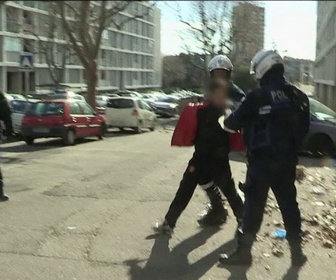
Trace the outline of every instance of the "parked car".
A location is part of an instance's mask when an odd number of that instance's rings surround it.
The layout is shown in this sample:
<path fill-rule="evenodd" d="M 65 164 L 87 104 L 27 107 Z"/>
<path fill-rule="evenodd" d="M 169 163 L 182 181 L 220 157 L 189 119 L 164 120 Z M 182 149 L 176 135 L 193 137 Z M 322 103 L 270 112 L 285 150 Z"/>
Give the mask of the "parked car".
<path fill-rule="evenodd" d="M 152 105 L 156 114 L 160 116 L 167 117 L 173 117 L 177 115 L 178 113 L 178 106 L 179 98 L 174 96 L 168 96 L 170 95 L 166 96 L 160 96 Z"/>
<path fill-rule="evenodd" d="M 147 94 L 143 94 L 142 97 L 143 100 L 152 107 L 153 107 L 154 104 L 157 100 L 159 96 L 154 95 L 156 94 L 151 94 L 145 93 Z"/>
<path fill-rule="evenodd" d="M 328 107 L 315 99 L 311 97 L 309 98 L 310 106 L 311 119 L 310 128 L 308 134 L 304 140 L 302 150 L 309 151 L 316 155 L 321 154 L 327 154 L 331 155 L 335 153 L 336 149 L 336 113 Z"/>
<path fill-rule="evenodd" d="M 96 108 L 95 108 L 97 113 L 104 115 L 106 111 L 106 108 L 107 102 L 110 97 L 105 95 L 99 95 L 101 96 L 96 96 Z"/>
<path fill-rule="evenodd" d="M 137 133 L 141 133 L 144 128 L 147 128 L 153 131 L 155 130 L 157 118 L 153 110 L 150 106 L 140 99 L 136 97 L 117 97 L 108 99 L 106 111 L 106 117 L 108 126 L 118 128 L 122 130 L 125 128 L 130 128 L 134 129 Z"/>
<path fill-rule="evenodd" d="M 26 111 L 28 110 L 30 105 L 38 101 L 39 100 L 15 100 L 15 99 L 9 102 L 9 103 L 12 113 L 11 115 L 12 119 L 13 129 L 15 134 L 21 134 L 21 129 L 22 121 Z"/>
<path fill-rule="evenodd" d="M 66 100 L 47 100 L 41 101 L 31 104 L 23 119 L 21 131 L 24 141 L 29 145 L 33 144 L 34 140 L 38 138 L 61 137 L 65 145 L 74 145 L 77 138 L 83 138 L 91 136 L 96 136 L 101 140 L 104 136 L 107 128 L 105 117 L 98 114 L 84 101 L 72 99 L 68 99 Z"/>
<path fill-rule="evenodd" d="M 85 97 L 79 94 L 73 93 L 75 92 L 68 91 L 63 93 L 58 93 L 54 95 L 53 94 L 50 98 L 54 100 L 61 99 L 73 99 L 78 100 L 84 102 L 86 102 Z"/>

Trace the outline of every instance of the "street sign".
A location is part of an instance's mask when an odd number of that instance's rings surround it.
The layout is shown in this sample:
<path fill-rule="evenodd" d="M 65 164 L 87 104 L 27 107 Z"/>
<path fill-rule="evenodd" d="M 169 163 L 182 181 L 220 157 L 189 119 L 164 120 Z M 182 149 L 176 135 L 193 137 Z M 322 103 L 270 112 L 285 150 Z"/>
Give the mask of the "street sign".
<path fill-rule="evenodd" d="M 20 55 L 20 61 L 19 59 L 20 66 L 19 70 L 22 71 L 27 71 L 29 72 L 34 71 L 34 65 L 33 54 L 31 53 L 23 53 L 21 54 Z"/>

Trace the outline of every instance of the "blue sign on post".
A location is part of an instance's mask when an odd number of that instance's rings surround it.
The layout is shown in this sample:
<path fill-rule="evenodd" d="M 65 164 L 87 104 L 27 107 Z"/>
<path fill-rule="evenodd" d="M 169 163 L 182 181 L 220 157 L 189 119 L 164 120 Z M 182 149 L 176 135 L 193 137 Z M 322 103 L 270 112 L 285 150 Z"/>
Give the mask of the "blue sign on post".
<path fill-rule="evenodd" d="M 21 54 L 20 55 L 20 59 L 19 61 L 20 65 L 19 67 L 20 71 L 34 71 L 34 65 L 33 54 L 31 53 L 23 53 Z"/>

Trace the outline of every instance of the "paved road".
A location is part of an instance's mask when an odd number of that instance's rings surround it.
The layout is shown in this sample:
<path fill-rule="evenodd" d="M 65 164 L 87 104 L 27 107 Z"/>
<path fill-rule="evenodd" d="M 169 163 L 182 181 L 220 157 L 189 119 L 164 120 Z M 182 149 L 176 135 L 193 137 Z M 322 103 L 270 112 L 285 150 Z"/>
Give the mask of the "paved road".
<path fill-rule="evenodd" d="M 20 142 L 2 145 L 2 167 L 6 177 L 7 191 L 11 198 L 10 202 L 0 204 L 0 279 L 9 280 L 97 279 L 120 280 L 161 280 L 232 279 L 236 280 L 279 279 L 334 279 L 335 251 L 328 249 L 323 249 L 316 240 L 305 245 L 311 261 L 300 271 L 289 269 L 289 258 L 286 244 L 281 242 L 285 255 L 279 259 L 271 254 L 271 239 L 266 237 L 257 242 L 254 251 L 255 263 L 250 269 L 230 267 L 222 268 L 217 265 L 218 254 L 224 249 L 233 248 L 235 223 L 231 213 L 228 223 L 221 229 L 200 229 L 196 222 L 197 214 L 203 209 L 206 199 L 201 190 L 197 190 L 192 201 L 178 223 L 174 236 L 170 239 L 153 235 L 151 228 L 156 219 L 161 219 L 168 207 L 192 150 L 169 147 L 173 121 L 165 120 L 163 125 L 157 131 L 139 134 L 111 132 L 104 141 L 88 140 L 71 147 L 63 147 L 59 141 L 43 140 L 31 148 Z M 231 163 L 236 180 L 243 180 L 245 169 L 244 158 L 236 155 Z M 276 210 L 271 217 L 266 215 L 261 237 L 273 230 L 272 219 L 279 219 L 279 214 Z"/>

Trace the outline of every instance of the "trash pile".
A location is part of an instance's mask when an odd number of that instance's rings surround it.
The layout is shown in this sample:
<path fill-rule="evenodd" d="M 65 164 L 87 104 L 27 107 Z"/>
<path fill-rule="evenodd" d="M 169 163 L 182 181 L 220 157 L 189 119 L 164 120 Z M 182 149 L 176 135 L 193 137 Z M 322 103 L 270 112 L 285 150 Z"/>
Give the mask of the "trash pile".
<path fill-rule="evenodd" d="M 311 226 L 319 228 L 312 232 L 308 232 L 306 236 L 306 238 L 311 239 L 315 239 L 315 238 L 321 241 L 323 246 L 327 248 L 333 248 L 333 247 L 336 243 L 336 208 L 334 207 L 329 209 L 325 210 L 322 211 L 322 215 L 317 213 L 310 218 L 307 222 L 311 225 Z"/>
<path fill-rule="evenodd" d="M 315 239 L 319 240 L 324 248 L 333 248 L 336 244 L 336 182 L 335 169 L 331 169 L 327 167 L 322 168 L 308 168 L 304 170 L 305 175 L 304 179 L 301 179 L 301 183 L 311 191 L 307 198 L 313 206 L 312 210 L 317 212 L 304 220 L 309 228 L 305 233 L 305 240 L 307 241 Z"/>

